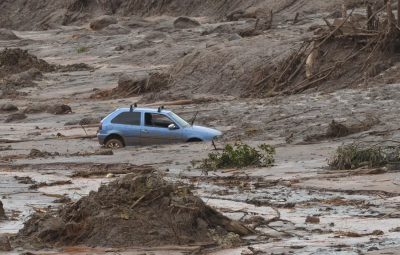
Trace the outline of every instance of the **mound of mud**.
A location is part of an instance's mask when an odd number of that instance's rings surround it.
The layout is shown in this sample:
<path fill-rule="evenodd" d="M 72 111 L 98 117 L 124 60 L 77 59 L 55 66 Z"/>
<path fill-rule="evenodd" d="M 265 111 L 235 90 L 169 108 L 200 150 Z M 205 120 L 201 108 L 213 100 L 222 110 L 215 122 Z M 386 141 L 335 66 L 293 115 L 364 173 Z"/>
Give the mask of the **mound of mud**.
<path fill-rule="evenodd" d="M 145 76 L 133 76 L 125 74 L 119 77 L 118 87 L 111 90 L 102 91 L 91 95 L 90 98 L 124 98 L 132 96 L 138 94 L 148 92 L 158 92 L 162 90 L 166 89 L 170 79 L 170 74 L 166 72 L 152 72 Z"/>
<path fill-rule="evenodd" d="M 12 31 L 2 28 L 0 28 L 0 40 L 19 40 L 19 37 L 15 35 Z"/>
<path fill-rule="evenodd" d="M 93 70 L 93 67 L 92 67 L 85 63 L 76 63 L 78 64 L 73 64 L 62 66 L 62 65 L 57 68 L 58 72 L 69 72 L 82 71 L 86 71 Z"/>
<path fill-rule="evenodd" d="M 55 71 L 55 67 L 52 65 L 41 59 L 39 59 L 35 56 L 31 54 L 26 50 L 23 50 L 19 48 L 15 48 L 11 49 L 5 48 L 0 54 L 0 79 L 10 75 L 20 73 L 28 70 L 34 68 L 42 72 L 48 72 Z"/>
<path fill-rule="evenodd" d="M 264 70 L 274 70 L 277 66 L 288 58 L 296 46 L 301 44 L 301 41 L 281 41 L 267 40 L 262 36 L 246 39 L 237 40 L 229 42 L 217 44 L 213 46 L 193 52 L 185 57 L 171 68 L 171 75 L 172 79 L 170 83 L 169 90 L 172 92 L 192 93 L 192 91 L 201 94 L 206 94 L 211 93 L 240 96 L 251 91 L 253 84 L 255 84 L 262 78 Z"/>
<path fill-rule="evenodd" d="M 234 232 L 239 235 L 246 235 L 251 232 L 240 223 L 229 219 L 208 206 L 199 198 L 195 196 L 185 187 L 179 187 L 154 174 L 144 175 L 129 174 L 124 177 L 99 188 L 97 192 L 92 191 L 88 196 L 60 208 L 56 215 L 36 213 L 26 222 L 14 241 L 14 245 L 20 246 L 31 249 L 37 249 L 59 245 L 75 245 L 79 244 L 91 246 L 112 247 L 145 246 L 153 246 L 179 244 L 184 244 L 214 241 L 208 231 L 222 226 L 226 231 Z"/>
<path fill-rule="evenodd" d="M 18 112 L 13 114 L 12 114 L 7 117 L 4 122 L 7 123 L 13 122 L 16 121 L 22 120 L 28 117 L 23 113 Z"/>
<path fill-rule="evenodd" d="M 70 106 L 62 104 L 57 104 L 55 105 L 36 105 L 27 107 L 24 111 L 25 114 L 34 114 L 46 112 L 52 114 L 58 115 L 62 114 L 66 114 L 72 112 L 72 110 Z"/>
<path fill-rule="evenodd" d="M 369 130 L 370 129 L 375 125 L 379 123 L 378 119 L 374 117 L 367 117 L 366 119 L 362 121 L 358 121 L 359 123 L 351 125 L 347 125 L 337 122 L 334 120 L 329 124 L 325 133 L 321 134 L 316 134 L 307 136 L 304 140 L 306 142 L 314 142 L 327 139 L 337 138 L 349 136 L 349 135 Z"/>
<path fill-rule="evenodd" d="M 174 24 L 174 27 L 180 29 L 185 29 L 194 28 L 202 25 L 197 20 L 187 17 L 180 17 L 176 19 L 173 24 Z"/>

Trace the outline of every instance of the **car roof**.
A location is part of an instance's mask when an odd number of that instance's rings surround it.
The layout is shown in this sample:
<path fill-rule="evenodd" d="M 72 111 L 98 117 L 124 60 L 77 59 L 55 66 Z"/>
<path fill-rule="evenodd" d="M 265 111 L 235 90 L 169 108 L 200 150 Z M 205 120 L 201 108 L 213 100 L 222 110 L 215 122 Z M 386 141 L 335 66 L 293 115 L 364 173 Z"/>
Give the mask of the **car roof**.
<path fill-rule="evenodd" d="M 141 111 L 139 112 L 145 111 L 147 112 L 158 113 L 158 108 L 151 108 L 135 107 L 137 108 L 133 108 L 133 112 L 134 112 L 137 111 L 135 112 Z M 130 110 L 130 108 L 120 108 L 115 111 L 125 112 L 129 112 Z M 172 110 L 167 110 L 163 109 L 162 112 L 165 113 L 170 113 L 171 111 Z"/>

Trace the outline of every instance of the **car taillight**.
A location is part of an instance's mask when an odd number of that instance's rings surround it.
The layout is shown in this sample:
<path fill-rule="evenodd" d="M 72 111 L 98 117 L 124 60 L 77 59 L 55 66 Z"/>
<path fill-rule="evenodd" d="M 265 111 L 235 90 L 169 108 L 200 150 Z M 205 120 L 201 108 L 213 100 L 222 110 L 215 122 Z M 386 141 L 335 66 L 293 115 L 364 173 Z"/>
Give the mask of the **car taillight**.
<path fill-rule="evenodd" d="M 102 130 L 102 123 L 100 123 L 99 128 L 99 130 Z"/>

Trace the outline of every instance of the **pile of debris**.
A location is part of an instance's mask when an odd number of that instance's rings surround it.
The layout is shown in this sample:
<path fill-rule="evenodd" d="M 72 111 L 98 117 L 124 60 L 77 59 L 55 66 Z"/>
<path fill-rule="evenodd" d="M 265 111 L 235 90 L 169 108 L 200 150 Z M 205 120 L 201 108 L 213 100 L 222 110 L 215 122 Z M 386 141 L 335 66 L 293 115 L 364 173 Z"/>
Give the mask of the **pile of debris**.
<path fill-rule="evenodd" d="M 28 70 L 32 68 L 36 68 L 38 70 L 42 72 L 48 72 L 55 71 L 55 67 L 52 65 L 41 59 L 39 59 L 35 56 L 31 54 L 26 50 L 23 50 L 19 48 L 14 48 L 10 49 L 6 48 L 0 54 L 0 78 L 6 77 L 10 75 L 20 73 Z"/>
<path fill-rule="evenodd" d="M 14 245 L 32 249 L 40 249 L 46 247 L 81 244 L 90 246 L 113 247 L 144 246 L 154 246 L 178 244 L 215 243 L 209 230 L 218 229 L 225 233 L 232 232 L 240 236 L 247 235 L 253 232 L 239 222 L 231 220 L 207 205 L 199 198 L 193 195 L 187 187 L 181 187 L 167 181 L 161 176 L 154 174 L 127 174 L 126 176 L 99 188 L 97 192 L 92 191 L 88 196 L 74 202 L 69 203 L 59 209 L 57 213 L 49 211 L 34 214 L 25 224 L 14 241 Z"/>
<path fill-rule="evenodd" d="M 165 72 L 152 72 L 145 76 L 133 76 L 125 74 L 119 77 L 118 87 L 113 89 L 99 92 L 91 95 L 90 98 L 96 99 L 101 98 L 124 98 L 133 96 L 141 93 L 148 92 L 158 92 L 166 88 L 168 84 L 170 79 L 170 75 Z"/>
<path fill-rule="evenodd" d="M 328 139 L 344 137 L 357 133 L 371 129 L 373 126 L 379 123 L 379 119 L 378 119 L 374 117 L 368 117 L 364 120 L 359 122 L 359 123 L 351 125 L 346 125 L 338 122 L 334 120 L 329 124 L 327 128 L 326 133 L 309 135 L 303 140 L 306 142 L 313 142 Z"/>

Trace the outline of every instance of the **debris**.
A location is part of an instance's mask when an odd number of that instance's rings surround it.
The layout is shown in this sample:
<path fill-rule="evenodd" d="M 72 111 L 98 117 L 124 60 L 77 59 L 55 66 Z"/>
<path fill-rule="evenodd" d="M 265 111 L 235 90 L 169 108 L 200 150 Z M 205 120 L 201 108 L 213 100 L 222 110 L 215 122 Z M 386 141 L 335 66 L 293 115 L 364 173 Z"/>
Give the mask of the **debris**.
<path fill-rule="evenodd" d="M 78 171 L 74 173 L 70 176 L 71 178 L 78 177 L 82 177 L 86 178 L 92 176 L 103 176 L 107 175 L 107 176 L 123 174 L 130 174 L 134 173 L 139 174 L 148 174 L 154 171 L 154 168 L 149 166 L 128 166 L 130 167 L 126 167 L 126 169 L 110 170 L 100 170 L 82 171 Z"/>
<path fill-rule="evenodd" d="M 57 181 L 49 183 L 45 182 L 36 183 L 36 184 L 30 186 L 29 189 L 37 189 L 43 187 L 60 186 L 65 185 L 72 184 L 72 182 L 71 180 L 67 180 L 65 181 Z"/>
<path fill-rule="evenodd" d="M 90 71 L 94 70 L 94 68 L 89 66 L 88 64 L 84 63 L 78 63 L 74 64 L 66 65 L 62 66 L 62 65 L 57 68 L 58 72 L 68 72 L 85 71 Z"/>
<path fill-rule="evenodd" d="M 15 113 L 10 115 L 6 118 L 4 122 L 7 123 L 13 122 L 15 121 L 22 120 L 28 117 L 23 113 L 18 112 L 20 113 Z"/>
<path fill-rule="evenodd" d="M 12 250 L 9 240 L 8 236 L 5 234 L 0 234 L 0 251 L 10 251 Z"/>
<path fill-rule="evenodd" d="M 29 157 L 32 158 L 46 158 L 55 156 L 59 156 L 60 154 L 57 152 L 52 153 L 45 151 L 41 151 L 37 149 L 31 149 L 30 154 L 29 152 Z"/>
<path fill-rule="evenodd" d="M 60 105 L 54 105 L 49 107 L 47 111 L 48 112 L 52 114 L 58 115 L 61 114 L 67 114 L 72 112 L 72 110 L 70 106 L 62 104 L 58 104 Z"/>
<path fill-rule="evenodd" d="M 375 125 L 379 123 L 378 119 L 374 117 L 368 117 L 364 120 L 359 122 L 359 123 L 352 125 L 345 125 L 334 120 L 329 124 L 325 134 L 316 134 L 307 136 L 304 140 L 304 141 L 308 142 L 324 140 L 324 139 L 344 137 L 353 134 L 369 130 Z"/>
<path fill-rule="evenodd" d="M 2 201 L 0 199 L 0 219 L 2 219 L 6 218 L 5 212 Z"/>
<path fill-rule="evenodd" d="M 37 58 L 36 56 L 29 54 L 27 50 L 23 50 L 19 48 L 15 48 L 11 49 L 5 48 L 0 54 L 0 78 L 3 78 L 12 74 L 20 73 L 28 70 L 32 68 L 36 68 L 38 70 L 42 72 L 50 72 L 55 70 L 54 66 L 49 64 L 45 61 Z"/>
<path fill-rule="evenodd" d="M 117 19 L 111 16 L 107 15 L 103 15 L 94 19 L 90 22 L 90 28 L 94 30 L 100 30 L 107 27 L 112 24 L 116 24 L 118 23 Z"/>
<path fill-rule="evenodd" d="M 24 228 L 19 231 L 14 243 L 25 248 L 33 248 L 54 247 L 55 243 L 66 245 L 92 245 L 119 248 L 133 246 L 150 246 L 181 244 L 180 245 L 196 242 L 213 242 L 207 229 L 221 227 L 227 231 L 231 231 L 239 235 L 246 235 L 253 233 L 240 223 L 229 219 L 205 204 L 201 199 L 195 196 L 185 187 L 179 187 L 155 175 L 137 175 L 129 174 L 124 177 L 99 188 L 97 192 L 92 191 L 89 195 L 73 203 L 60 208 L 56 215 L 51 216 L 47 213 L 36 213 L 25 223 Z M 129 221 L 118 216 L 122 214 L 129 216 Z M 156 233 L 153 227 L 157 226 Z M 128 209 L 134 206 L 134 210 Z"/>
<path fill-rule="evenodd" d="M 313 216 L 307 216 L 306 221 L 305 219 L 305 223 L 318 224 L 320 223 L 320 221 L 319 217 Z"/>
<path fill-rule="evenodd" d="M 0 112 L 3 111 L 9 112 L 10 111 L 17 111 L 19 110 L 18 107 L 10 103 L 6 103 L 0 106 Z"/>
<path fill-rule="evenodd" d="M 178 17 L 174 22 L 174 27 L 180 29 L 185 29 L 194 28 L 202 25 L 196 20 L 188 17 Z"/>

